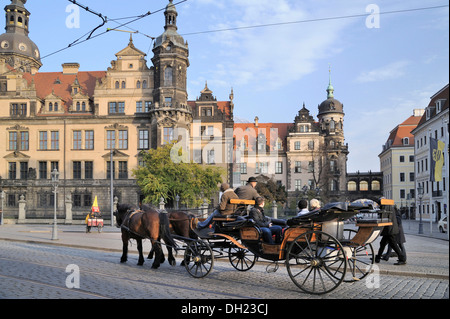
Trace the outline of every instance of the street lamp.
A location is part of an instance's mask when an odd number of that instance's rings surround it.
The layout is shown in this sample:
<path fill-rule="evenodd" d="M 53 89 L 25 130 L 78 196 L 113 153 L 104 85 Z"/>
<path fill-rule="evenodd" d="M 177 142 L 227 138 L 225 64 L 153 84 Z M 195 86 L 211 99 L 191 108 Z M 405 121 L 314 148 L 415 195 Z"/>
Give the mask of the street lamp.
<path fill-rule="evenodd" d="M 3 213 L 4 208 L 4 204 L 5 192 L 2 190 L 0 193 L 1 208 L 0 221 L 0 225 L 3 225 L 3 219 L 4 211 Z"/>
<path fill-rule="evenodd" d="M 420 185 L 420 183 L 418 183 L 418 188 L 417 188 L 419 199 L 419 232 L 417 233 L 422 234 L 423 234 L 423 230 L 422 215 L 422 208 L 423 210 L 422 203 L 422 198 L 424 193 L 424 189 L 423 186 Z"/>
<path fill-rule="evenodd" d="M 51 176 L 52 184 L 54 191 L 53 189 L 54 197 L 54 218 L 52 236 L 51 240 L 56 240 L 58 239 L 57 232 L 57 217 L 56 213 L 57 197 L 57 190 L 59 182 L 59 173 L 56 168 L 52 171 Z"/>

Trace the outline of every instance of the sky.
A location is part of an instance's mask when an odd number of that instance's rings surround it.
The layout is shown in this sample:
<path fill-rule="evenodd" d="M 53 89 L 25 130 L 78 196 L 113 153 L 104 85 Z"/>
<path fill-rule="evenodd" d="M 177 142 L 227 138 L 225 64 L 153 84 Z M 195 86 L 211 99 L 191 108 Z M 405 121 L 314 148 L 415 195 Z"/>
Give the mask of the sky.
<path fill-rule="evenodd" d="M 349 147 L 347 172 L 380 171 L 379 154 L 392 129 L 413 114 L 413 109 L 426 107 L 432 95 L 449 83 L 449 17 L 448 0 L 408 1 L 374 0 L 174 0 L 178 14 L 178 32 L 189 43 L 188 98 L 195 101 L 206 82 L 218 100 L 227 101 L 232 87 L 234 92 L 234 121 L 253 122 L 256 115 L 260 122 L 291 123 L 304 103 L 317 120 L 318 105 L 328 97 L 326 91 L 330 74 L 335 98 L 343 103 L 345 115 L 344 122 L 345 141 Z M 77 0 L 78 3 L 107 18 L 107 23 L 95 31 L 90 39 L 85 41 L 92 30 L 103 22 L 99 16 L 85 10 L 74 11 L 72 2 L 67 0 L 28 0 L 25 7 L 31 12 L 29 37 L 39 46 L 43 65 L 39 72 L 62 71 L 61 64 L 68 62 L 79 62 L 81 71 L 102 71 L 108 68 L 116 53 L 128 45 L 130 33 L 118 31 L 105 32 L 107 28 L 136 32 L 133 36 L 135 47 L 147 53 L 148 66 L 151 66 L 153 39 L 164 32 L 164 9 L 169 0 L 134 0 L 129 2 L 117 0 Z M 151 12 L 140 20 L 135 17 Z M 11 0 L 0 0 L 4 6 Z M 119 25 L 137 20 L 124 26 Z"/>

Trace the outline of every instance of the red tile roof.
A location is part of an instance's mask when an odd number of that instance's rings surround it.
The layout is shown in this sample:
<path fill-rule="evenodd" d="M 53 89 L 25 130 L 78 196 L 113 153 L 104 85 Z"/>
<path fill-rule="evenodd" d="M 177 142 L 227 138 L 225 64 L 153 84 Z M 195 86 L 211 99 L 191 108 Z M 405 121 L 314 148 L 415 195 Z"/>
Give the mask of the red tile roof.
<path fill-rule="evenodd" d="M 258 123 L 258 127 L 254 123 L 234 123 L 234 131 L 236 140 L 235 147 L 236 147 L 237 142 L 243 138 L 246 140 L 250 151 L 256 151 L 256 149 L 252 149 L 252 147 L 257 147 L 256 143 L 256 139 L 257 135 L 262 133 L 266 138 L 266 143 L 269 148 L 269 151 L 273 151 L 275 147 L 275 143 L 279 137 L 282 141 L 283 151 L 287 151 L 287 136 L 290 128 L 291 128 L 295 125 L 291 123 Z M 275 130 L 277 135 L 271 137 L 271 130 Z M 241 134 L 240 128 L 242 131 L 242 136 L 238 136 L 235 134 Z"/>
<path fill-rule="evenodd" d="M 57 96 L 63 100 L 63 104 L 67 113 L 68 107 L 72 106 L 72 98 L 71 94 L 72 90 L 72 85 L 77 77 L 81 88 L 81 93 L 90 97 L 91 98 L 93 96 L 97 80 L 102 78 L 106 75 L 105 71 L 81 71 L 76 74 L 64 74 L 61 72 L 36 73 L 35 76 L 25 72 L 24 77 L 30 85 L 33 80 L 34 80 L 37 96 L 42 99 L 44 99 L 53 92 Z"/>

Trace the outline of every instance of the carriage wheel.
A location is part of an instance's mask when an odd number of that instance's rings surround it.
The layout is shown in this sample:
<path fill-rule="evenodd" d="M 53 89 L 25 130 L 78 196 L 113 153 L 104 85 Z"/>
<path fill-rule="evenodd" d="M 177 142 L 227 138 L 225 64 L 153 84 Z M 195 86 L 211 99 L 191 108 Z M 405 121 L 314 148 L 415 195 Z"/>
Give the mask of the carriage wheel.
<path fill-rule="evenodd" d="M 184 257 L 184 261 L 185 267 L 189 274 L 196 278 L 200 278 L 204 277 L 210 273 L 213 267 L 214 259 L 213 252 L 208 243 L 207 243 L 202 240 L 196 240 L 188 243 L 185 252 Z"/>
<path fill-rule="evenodd" d="M 320 231 L 309 231 L 300 235 L 289 245 L 286 255 L 286 268 L 291 279 L 299 288 L 308 293 L 313 294 L 324 294 L 330 292 L 340 285 L 345 276 L 347 265 L 345 253 L 342 244 L 332 236 Z"/>
<path fill-rule="evenodd" d="M 231 247 L 229 248 L 228 257 L 231 264 L 236 270 L 241 271 L 246 271 L 251 269 L 254 265 L 257 259 L 255 255 L 249 252 L 249 250 L 240 248 L 238 247 Z"/>
<path fill-rule="evenodd" d="M 367 276 L 371 271 L 373 266 L 374 260 L 374 252 L 373 247 L 370 243 L 363 246 L 346 246 L 346 250 L 348 261 L 348 267 L 347 274 L 344 280 L 346 282 L 351 282 L 360 280 Z M 344 229 L 344 239 L 349 242 L 355 235 L 357 231 L 350 229 Z"/>

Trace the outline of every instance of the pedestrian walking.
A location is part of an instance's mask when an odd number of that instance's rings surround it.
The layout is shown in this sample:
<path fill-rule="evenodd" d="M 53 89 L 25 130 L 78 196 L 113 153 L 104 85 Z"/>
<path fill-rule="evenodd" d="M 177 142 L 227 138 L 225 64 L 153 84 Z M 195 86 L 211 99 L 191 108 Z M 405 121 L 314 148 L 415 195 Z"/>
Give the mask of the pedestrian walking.
<path fill-rule="evenodd" d="M 398 262 L 394 263 L 394 265 L 406 265 L 406 252 L 404 253 L 400 248 L 397 240 L 397 236 L 399 233 L 399 228 L 398 224 L 397 213 L 395 212 L 393 217 L 391 220 L 393 225 L 389 226 L 385 226 L 381 234 L 382 238 L 381 239 L 379 248 L 378 253 L 375 257 L 375 263 L 379 263 L 384 250 L 389 243 L 390 247 L 397 253 L 398 258 Z"/>
<path fill-rule="evenodd" d="M 403 229 L 402 220 L 401 214 L 397 208 L 395 208 L 395 213 L 397 221 L 399 231 L 396 237 L 398 246 L 402 252 L 405 256 L 406 258 L 406 252 L 404 244 L 406 241 L 405 234 Z M 392 254 L 392 249 L 390 245 L 388 245 L 387 253 L 383 255 L 381 259 L 388 261 L 390 257 L 392 257 L 396 255 Z"/>

